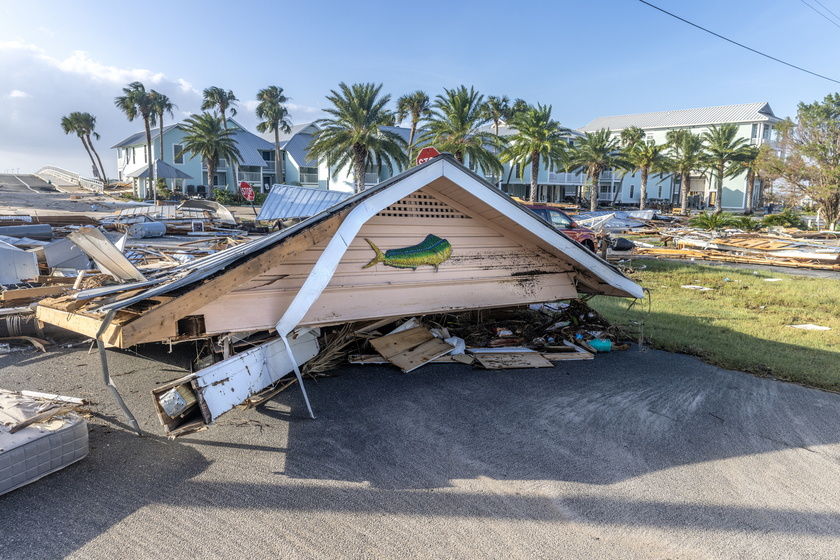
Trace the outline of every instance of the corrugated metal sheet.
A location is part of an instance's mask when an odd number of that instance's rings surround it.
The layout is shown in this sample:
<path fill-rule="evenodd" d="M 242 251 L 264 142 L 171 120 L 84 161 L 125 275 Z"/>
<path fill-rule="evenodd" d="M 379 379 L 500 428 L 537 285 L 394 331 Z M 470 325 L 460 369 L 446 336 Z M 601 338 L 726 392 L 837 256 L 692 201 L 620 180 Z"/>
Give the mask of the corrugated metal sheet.
<path fill-rule="evenodd" d="M 262 206 L 257 220 L 272 220 L 292 218 L 305 218 L 315 215 L 348 198 L 351 194 L 308 187 L 301 187 L 285 185 L 274 185 Z"/>
<path fill-rule="evenodd" d="M 764 102 L 703 108 L 605 117 L 599 117 L 577 130 L 584 132 L 591 132 L 606 128 L 615 131 L 622 130 L 631 126 L 637 126 L 644 129 L 672 128 L 730 123 L 755 122 L 778 122 L 780 119 L 774 115 L 768 103 Z"/>

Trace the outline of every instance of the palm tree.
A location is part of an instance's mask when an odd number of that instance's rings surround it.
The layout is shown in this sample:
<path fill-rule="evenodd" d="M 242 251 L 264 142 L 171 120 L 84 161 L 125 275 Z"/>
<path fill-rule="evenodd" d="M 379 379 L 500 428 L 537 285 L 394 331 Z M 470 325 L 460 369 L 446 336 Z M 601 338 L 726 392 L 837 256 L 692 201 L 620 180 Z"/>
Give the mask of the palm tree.
<path fill-rule="evenodd" d="M 639 209 L 644 211 L 646 203 L 648 178 L 651 172 L 665 171 L 667 169 L 666 160 L 664 153 L 667 147 L 665 144 L 657 144 L 652 140 L 648 141 L 638 140 L 625 149 L 624 156 L 629 165 L 629 168 L 632 173 L 640 172 L 640 200 Z"/>
<path fill-rule="evenodd" d="M 226 91 L 216 86 L 212 86 L 203 90 L 203 100 L 201 106 L 201 110 L 205 111 L 212 110 L 217 111 L 221 116 L 224 130 L 228 130 L 227 121 L 227 112 L 230 112 L 231 117 L 237 114 L 235 106 L 238 100 L 232 90 Z M 231 161 L 231 169 L 233 173 L 234 184 L 237 177 L 236 172 L 235 163 Z"/>
<path fill-rule="evenodd" d="M 142 117 L 146 138 L 146 152 L 147 156 L 149 184 L 152 185 L 152 193 L 156 202 L 156 190 L 154 187 L 154 174 L 151 131 L 150 126 L 155 115 L 152 100 L 150 93 L 146 91 L 144 85 L 138 81 L 131 83 L 122 90 L 125 95 L 114 98 L 116 107 L 125 113 L 129 121 L 133 121 L 138 117 Z"/>
<path fill-rule="evenodd" d="M 613 137 L 610 129 L 601 129 L 594 132 L 586 132 L 583 138 L 577 140 L 571 154 L 569 168 L 580 168 L 586 172 L 590 182 L 590 211 L 596 211 L 598 206 L 598 197 L 600 177 L 603 172 L 609 169 L 626 167 L 627 163 L 620 152 L 618 139 Z"/>
<path fill-rule="evenodd" d="M 510 144 L 500 155 L 500 160 L 504 163 L 511 162 L 520 164 L 520 179 L 524 176 L 525 164 L 530 163 L 531 170 L 529 202 L 536 201 L 539 171 L 541 159 L 548 169 L 555 169 L 566 162 L 567 135 L 569 130 L 561 126 L 558 122 L 551 119 L 552 105 L 544 106 L 539 104 L 514 118 L 511 124 L 517 131 L 513 136 L 509 137 Z"/>
<path fill-rule="evenodd" d="M 681 214 L 686 215 L 688 206 L 689 186 L 690 176 L 692 172 L 703 169 L 706 163 L 706 159 L 703 147 L 703 141 L 701 137 L 692 133 L 686 129 L 675 129 L 667 132 L 668 148 L 668 166 L 671 171 L 678 174 L 681 179 Z"/>
<path fill-rule="evenodd" d="M 701 135 L 706 145 L 705 147 L 710 166 L 715 172 L 716 188 L 715 212 L 719 214 L 722 210 L 722 201 L 723 181 L 724 177 L 734 177 L 743 171 L 740 161 L 744 154 L 744 150 L 748 145 L 746 138 L 736 138 L 738 131 L 738 126 L 733 123 L 714 125 Z"/>
<path fill-rule="evenodd" d="M 620 142 L 622 146 L 627 149 L 631 148 L 645 139 L 646 135 L 645 131 L 641 128 L 637 126 L 631 126 L 620 131 Z"/>
<path fill-rule="evenodd" d="M 326 99 L 334 105 L 324 111 L 332 117 L 314 121 L 320 128 L 313 136 L 307 150 L 313 159 L 325 159 L 335 166 L 335 175 L 339 170 L 351 165 L 355 176 L 355 193 L 364 190 L 365 173 L 368 163 L 376 163 L 379 168 L 384 164 L 392 174 L 395 167 L 401 170 L 406 162 L 407 143 L 395 132 L 382 128 L 394 115 L 385 108 L 390 99 L 390 95 L 379 96 L 383 84 L 376 85 L 372 83 L 348 85 L 341 81 L 338 91 L 332 89 Z"/>
<path fill-rule="evenodd" d="M 257 131 L 264 133 L 269 131 L 274 133 L 275 157 L 275 170 L 278 183 L 285 183 L 285 175 L 279 137 L 281 131 L 287 134 L 291 132 L 291 124 L 289 114 L 284 104 L 289 100 L 283 93 L 283 88 L 276 86 L 270 86 L 258 91 L 257 96 L 259 103 L 256 109 L 256 116 L 262 121 L 257 124 Z"/>
<path fill-rule="evenodd" d="M 509 98 L 506 96 L 496 97 L 498 96 L 488 96 L 484 108 L 487 118 L 492 122 L 495 136 L 499 136 L 499 128 L 502 122 L 508 122 L 510 118 L 511 107 Z"/>
<path fill-rule="evenodd" d="M 400 122 L 409 116 L 411 124 L 408 145 L 409 165 L 411 165 L 412 155 L 417 127 L 420 120 L 428 116 L 430 109 L 430 100 L 427 94 L 420 90 L 415 91 L 415 92 L 401 96 L 397 101 L 397 105 L 396 120 Z"/>
<path fill-rule="evenodd" d="M 63 131 L 67 134 L 74 133 L 78 136 L 82 143 L 91 160 L 93 169 L 97 172 L 103 182 L 108 182 L 100 159 L 92 143 L 91 136 L 94 136 L 97 140 L 101 137 L 95 130 L 95 125 L 96 117 L 88 113 L 77 112 L 73 112 L 66 116 L 62 117 L 61 124 Z M 95 154 L 96 160 L 93 159 Z"/>
<path fill-rule="evenodd" d="M 437 95 L 427 122 L 427 132 L 419 139 L 434 146 L 441 152 L 451 152 L 459 163 L 463 164 L 466 157 L 484 171 L 500 175 L 503 168 L 495 153 L 489 150 L 489 146 L 496 148 L 502 147 L 502 141 L 491 133 L 477 130 L 489 122 L 484 106 L 484 97 L 472 88 L 468 90 L 463 85 L 451 90 L 444 88 L 445 95 Z"/>
<path fill-rule="evenodd" d="M 168 113 L 170 117 L 174 117 L 173 109 L 177 108 L 166 95 L 153 90 L 152 89 L 149 93 L 152 99 L 152 104 L 153 112 L 156 117 L 157 123 L 159 127 L 160 151 L 160 158 L 158 159 L 164 160 L 163 140 L 164 114 Z"/>
<path fill-rule="evenodd" d="M 183 148 L 176 157 L 189 153 L 191 159 L 198 155 L 204 160 L 207 170 L 208 187 L 212 188 L 214 175 L 220 158 L 224 158 L 230 161 L 237 161 L 242 159 L 233 131 L 224 128 L 222 117 L 205 112 L 201 114 L 192 116 L 187 119 L 183 128 L 185 135 L 181 140 Z"/>
<path fill-rule="evenodd" d="M 176 107 L 167 96 L 154 90 L 150 90 L 149 94 L 151 98 L 153 114 L 152 124 L 156 120 L 159 127 L 160 156 L 159 158 L 162 162 L 164 159 L 164 142 L 163 138 L 164 120 L 164 114 L 167 113 L 174 118 L 173 109 Z"/>

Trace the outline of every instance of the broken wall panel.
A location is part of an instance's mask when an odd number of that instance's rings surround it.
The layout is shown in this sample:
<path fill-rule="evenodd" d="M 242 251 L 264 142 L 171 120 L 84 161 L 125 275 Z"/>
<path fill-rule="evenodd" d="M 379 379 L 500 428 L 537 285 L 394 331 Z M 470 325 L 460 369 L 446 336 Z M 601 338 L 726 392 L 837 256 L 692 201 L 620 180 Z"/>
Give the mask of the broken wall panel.
<path fill-rule="evenodd" d="M 28 279 L 35 278 L 39 273 L 36 254 L 21 250 L 4 244 L 4 246 L 0 246 L 0 284 L 16 284 Z"/>

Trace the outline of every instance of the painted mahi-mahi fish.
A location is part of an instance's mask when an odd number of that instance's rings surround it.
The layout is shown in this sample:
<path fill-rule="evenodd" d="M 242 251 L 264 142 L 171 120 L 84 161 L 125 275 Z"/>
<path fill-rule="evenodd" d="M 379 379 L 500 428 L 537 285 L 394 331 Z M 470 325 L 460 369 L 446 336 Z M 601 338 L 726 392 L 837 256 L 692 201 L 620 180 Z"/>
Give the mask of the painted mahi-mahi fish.
<path fill-rule="evenodd" d="M 388 266 L 399 268 L 410 268 L 416 270 L 419 266 L 426 265 L 434 266 L 436 272 L 440 264 L 449 259 L 452 253 L 452 248 L 449 242 L 430 233 L 421 243 L 408 247 L 396 249 L 389 249 L 383 252 L 369 239 L 365 239 L 377 255 L 363 268 L 368 268 L 380 262 Z"/>

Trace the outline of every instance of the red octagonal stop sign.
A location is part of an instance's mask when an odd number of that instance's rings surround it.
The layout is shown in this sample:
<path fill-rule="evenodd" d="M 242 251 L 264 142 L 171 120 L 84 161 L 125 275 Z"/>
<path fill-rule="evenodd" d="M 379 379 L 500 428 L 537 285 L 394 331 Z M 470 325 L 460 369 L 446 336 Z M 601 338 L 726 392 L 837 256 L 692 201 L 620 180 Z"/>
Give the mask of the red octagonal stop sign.
<path fill-rule="evenodd" d="M 417 165 L 424 163 L 435 157 L 441 155 L 434 147 L 427 147 L 422 149 L 419 153 L 417 157 Z"/>
<path fill-rule="evenodd" d="M 240 183 L 240 191 L 242 195 L 246 200 L 250 201 L 254 201 L 255 197 L 255 193 L 252 187 L 244 181 Z"/>

